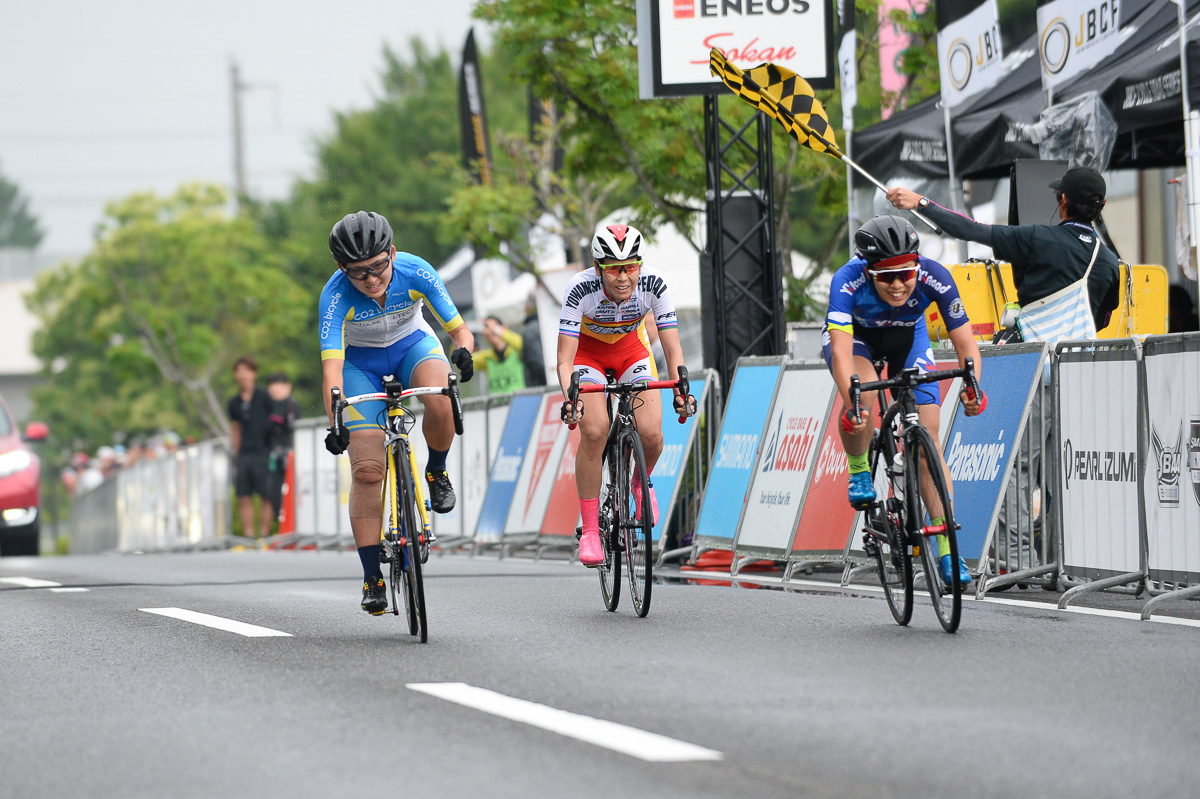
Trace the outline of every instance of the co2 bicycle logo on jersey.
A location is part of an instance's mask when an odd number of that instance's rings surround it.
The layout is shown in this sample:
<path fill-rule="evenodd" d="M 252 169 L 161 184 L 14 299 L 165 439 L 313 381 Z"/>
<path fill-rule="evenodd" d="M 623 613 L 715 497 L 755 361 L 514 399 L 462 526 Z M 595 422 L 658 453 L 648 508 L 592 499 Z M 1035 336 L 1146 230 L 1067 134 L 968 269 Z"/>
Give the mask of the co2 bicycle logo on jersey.
<path fill-rule="evenodd" d="M 331 325 L 334 319 L 335 311 L 336 306 L 342 297 L 341 292 L 335 292 L 332 296 L 328 307 L 322 315 L 321 329 L 320 332 L 322 339 L 328 336 Z"/>

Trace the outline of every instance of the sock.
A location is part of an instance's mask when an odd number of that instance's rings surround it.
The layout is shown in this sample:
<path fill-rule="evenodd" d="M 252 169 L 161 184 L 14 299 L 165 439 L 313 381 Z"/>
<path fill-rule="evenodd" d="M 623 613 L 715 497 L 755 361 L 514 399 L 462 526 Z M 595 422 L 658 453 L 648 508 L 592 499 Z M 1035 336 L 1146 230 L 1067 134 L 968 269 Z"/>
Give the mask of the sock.
<path fill-rule="evenodd" d="M 582 521 L 582 527 L 584 531 L 598 531 L 598 520 L 599 498 L 579 499 Z"/>
<path fill-rule="evenodd" d="M 849 473 L 852 474 L 869 471 L 869 460 L 868 453 L 865 452 L 859 455 L 847 455 L 847 459 L 849 467 Z"/>
<path fill-rule="evenodd" d="M 357 550 L 364 569 L 364 581 L 368 581 L 372 578 L 381 578 L 382 574 L 379 557 L 381 552 L 381 545 L 369 545 L 360 547 Z"/>
<path fill-rule="evenodd" d="M 435 473 L 445 471 L 448 452 L 450 450 L 437 450 L 432 447 L 428 447 L 428 452 L 427 471 Z"/>
<path fill-rule="evenodd" d="M 937 542 L 939 558 L 946 555 L 951 554 L 947 535 L 936 535 L 935 538 Z M 945 524 L 945 517 L 938 517 L 931 519 L 931 526 L 936 527 Z"/>

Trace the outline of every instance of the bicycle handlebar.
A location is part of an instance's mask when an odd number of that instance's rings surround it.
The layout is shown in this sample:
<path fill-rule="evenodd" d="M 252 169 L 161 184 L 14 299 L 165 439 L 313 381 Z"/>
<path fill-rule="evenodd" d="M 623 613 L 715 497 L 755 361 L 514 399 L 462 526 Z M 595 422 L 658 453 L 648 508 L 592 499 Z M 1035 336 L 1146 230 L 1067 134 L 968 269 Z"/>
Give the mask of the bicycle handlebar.
<path fill-rule="evenodd" d="M 393 376 L 384 376 L 384 392 L 374 392 L 343 398 L 340 387 L 332 387 L 331 392 L 331 406 L 333 418 L 332 432 L 339 433 L 343 430 L 342 413 L 347 407 L 370 401 L 383 401 L 390 407 L 398 407 L 402 400 L 412 396 L 442 395 L 450 398 L 455 431 L 457 435 L 463 435 L 463 415 L 457 375 L 449 374 L 447 387 L 416 387 L 403 390 Z"/>
<path fill-rule="evenodd" d="M 580 386 L 581 371 L 573 371 L 566 398 L 573 408 L 578 401 L 579 395 L 589 393 L 633 394 L 652 389 L 678 389 L 681 396 L 685 397 L 685 411 L 686 409 L 686 399 L 690 393 L 690 384 L 686 366 L 680 365 L 678 369 L 679 380 L 663 381 L 649 381 L 634 383 L 588 384 Z M 679 415 L 678 421 L 681 425 L 686 422 L 688 414 Z M 574 430 L 578 424 L 568 424 L 569 429 Z"/>
<path fill-rule="evenodd" d="M 861 422 L 862 416 L 861 393 L 865 391 L 875 391 L 896 388 L 906 388 L 911 389 L 917 386 L 947 379 L 963 378 L 971 398 L 979 396 L 980 391 L 978 382 L 975 376 L 974 362 L 973 358 L 968 357 L 961 368 L 922 373 L 915 367 L 902 370 L 899 375 L 883 380 L 861 383 L 857 373 L 851 376 L 850 392 L 851 404 L 856 423 Z"/>

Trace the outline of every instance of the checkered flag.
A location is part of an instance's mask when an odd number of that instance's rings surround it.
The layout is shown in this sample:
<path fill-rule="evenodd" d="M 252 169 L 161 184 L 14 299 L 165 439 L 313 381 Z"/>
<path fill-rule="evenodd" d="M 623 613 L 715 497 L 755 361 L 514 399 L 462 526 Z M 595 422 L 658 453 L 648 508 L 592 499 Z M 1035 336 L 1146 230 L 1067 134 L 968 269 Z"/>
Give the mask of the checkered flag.
<path fill-rule="evenodd" d="M 826 152 L 839 159 L 843 158 L 825 111 L 808 82 L 791 71 L 771 63 L 765 63 L 744 72 L 728 61 L 720 50 L 713 48 L 710 53 L 710 69 L 740 98 L 779 122 L 800 144 L 817 152 Z"/>

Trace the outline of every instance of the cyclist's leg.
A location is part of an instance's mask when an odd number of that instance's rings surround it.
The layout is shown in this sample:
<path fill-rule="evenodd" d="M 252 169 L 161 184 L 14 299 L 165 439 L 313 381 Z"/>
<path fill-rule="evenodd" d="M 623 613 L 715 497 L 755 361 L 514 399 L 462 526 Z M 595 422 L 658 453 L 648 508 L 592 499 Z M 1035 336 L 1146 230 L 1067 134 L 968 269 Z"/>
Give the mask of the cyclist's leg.
<path fill-rule="evenodd" d="M 875 500 L 875 493 L 868 462 L 868 452 L 874 428 L 869 425 L 854 435 L 843 430 L 839 417 L 839 435 L 847 457 L 849 472 L 848 499 L 853 506 Z M 855 334 L 853 348 L 854 374 L 858 375 L 861 382 L 870 382 L 878 379 L 871 350 L 859 336 Z M 863 392 L 862 397 L 862 407 L 873 412 L 878 408 L 878 392 Z M 828 330 L 823 333 L 822 355 L 832 373 L 832 355 Z"/>
<path fill-rule="evenodd" d="M 383 402 L 370 402 L 346 409 L 346 427 L 351 432 L 347 450 L 351 465 L 351 481 L 349 501 L 349 513 L 351 528 L 364 573 L 363 609 L 377 616 L 387 608 L 379 557 L 382 525 L 381 489 L 385 474 L 384 435 L 378 421 L 387 408 Z M 381 365 L 375 352 L 362 348 L 347 348 L 347 357 L 343 370 L 343 392 L 348 396 L 382 391 L 382 380 L 375 370 Z"/>
<path fill-rule="evenodd" d="M 422 430 L 429 452 L 425 477 L 429 486 L 431 506 L 439 513 L 446 513 L 452 510 L 457 501 L 446 468 L 446 458 L 454 437 L 453 417 L 449 398 L 441 395 L 420 396 L 424 409 Z M 397 374 L 406 388 L 431 386 L 444 387 L 448 385 L 450 366 L 436 337 L 428 329 L 421 329 L 395 345 L 406 347 L 401 356 Z"/>
<path fill-rule="evenodd" d="M 580 540 L 580 559 L 583 564 L 593 566 L 602 564 L 604 560 L 603 548 L 599 536 L 599 499 L 601 487 L 604 451 L 609 426 L 605 393 L 590 393 L 579 396 L 585 410 L 578 426 L 580 438 L 576 456 L 576 470 L 575 477 L 582 523 L 582 534 Z M 572 369 L 583 372 L 580 384 L 604 384 L 604 367 L 586 356 L 578 354 Z"/>
<path fill-rule="evenodd" d="M 651 475 L 663 448 L 661 394 L 657 391 L 647 391 L 637 395 L 641 404 L 634 411 L 639 437 L 641 441 L 647 473 Z M 657 367 L 652 354 L 647 347 L 629 352 L 623 371 L 618 372 L 620 382 L 649 382 L 658 379 Z M 640 521 L 643 506 L 641 479 L 635 468 L 631 477 L 631 488 L 635 502 L 635 518 Z M 654 488 L 650 483 L 650 494 L 654 525 L 658 520 L 658 508 Z"/>

